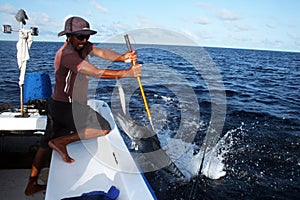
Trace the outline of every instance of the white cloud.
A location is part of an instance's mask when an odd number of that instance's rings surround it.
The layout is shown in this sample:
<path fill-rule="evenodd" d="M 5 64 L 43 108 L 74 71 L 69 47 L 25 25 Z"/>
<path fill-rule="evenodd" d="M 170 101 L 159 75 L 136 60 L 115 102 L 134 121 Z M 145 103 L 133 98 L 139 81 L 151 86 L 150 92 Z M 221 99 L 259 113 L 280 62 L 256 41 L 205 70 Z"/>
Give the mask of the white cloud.
<path fill-rule="evenodd" d="M 284 42 L 282 40 L 274 39 L 276 40 L 266 39 L 262 41 L 264 42 L 263 43 L 266 49 L 279 49 L 283 47 Z"/>
<path fill-rule="evenodd" d="M 14 29 L 19 27 L 19 23 L 16 21 L 15 17 L 16 13 L 17 15 L 18 9 L 8 4 L 5 4 L 0 6 L 0 24 L 8 24 L 12 26 L 13 28 Z"/>
<path fill-rule="evenodd" d="M 241 31 L 247 31 L 254 30 L 251 26 L 247 25 L 239 24 L 235 24 L 233 25 L 236 30 Z"/>
<path fill-rule="evenodd" d="M 242 19 L 242 16 L 240 14 L 230 11 L 226 9 L 221 10 L 219 13 L 218 12 L 216 16 L 220 19 L 223 20 L 227 20 L 231 21 L 238 20 Z"/>
<path fill-rule="evenodd" d="M 286 34 L 292 39 L 295 40 L 300 40 L 300 35 L 299 34 L 291 33 L 290 32 Z"/>
<path fill-rule="evenodd" d="M 108 13 L 108 9 L 102 6 L 98 3 L 94 1 L 93 1 L 89 3 L 91 4 L 90 5 L 97 9 L 98 10 L 103 13 Z"/>
<path fill-rule="evenodd" d="M 199 18 L 195 20 L 195 23 L 199 24 L 204 25 L 210 24 L 210 22 L 208 18 L 202 17 L 204 18 Z"/>
<path fill-rule="evenodd" d="M 276 27 L 274 24 L 268 23 L 264 25 L 267 25 L 265 26 L 271 29 L 275 29 Z"/>
<path fill-rule="evenodd" d="M 141 16 L 137 16 L 137 20 L 135 24 L 137 28 L 150 28 L 159 27 L 158 24 L 157 24 L 153 21 L 148 18 L 149 17 Z"/>
<path fill-rule="evenodd" d="M 300 35 L 299 34 L 291 33 L 287 33 L 288 37 L 291 41 L 292 45 L 294 49 L 299 49 L 300 45 L 300 41 L 299 43 L 300 39 Z"/>
<path fill-rule="evenodd" d="M 5 14 L 11 15 L 15 15 L 17 13 L 17 9 L 8 4 L 4 4 L 6 5 L 0 6 L 0 10 L 1 14 L 7 15 Z"/>
<path fill-rule="evenodd" d="M 196 33 L 186 29 L 182 29 L 183 30 L 179 31 L 191 39 L 192 40 L 196 42 L 194 43 L 198 43 L 198 42 L 200 39 L 199 35 L 196 34 Z"/>
<path fill-rule="evenodd" d="M 196 5 L 204 8 L 211 8 L 212 6 L 212 4 L 204 2 L 196 2 Z"/>

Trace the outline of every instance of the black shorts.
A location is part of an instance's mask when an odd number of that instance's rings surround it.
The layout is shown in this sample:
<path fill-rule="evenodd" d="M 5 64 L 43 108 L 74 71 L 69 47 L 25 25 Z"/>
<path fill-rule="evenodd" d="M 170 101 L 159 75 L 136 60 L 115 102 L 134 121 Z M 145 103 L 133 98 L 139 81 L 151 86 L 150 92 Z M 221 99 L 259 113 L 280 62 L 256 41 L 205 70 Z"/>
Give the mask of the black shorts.
<path fill-rule="evenodd" d="M 72 103 L 56 101 L 50 98 L 47 103 L 47 123 L 46 130 L 44 135 L 41 139 L 41 147 L 48 147 L 48 143 L 51 139 L 66 135 L 72 133 L 79 131 L 85 128 L 92 128 L 100 130 L 111 130 L 111 127 L 108 121 L 97 112 L 87 105 L 84 105 L 76 103 Z"/>

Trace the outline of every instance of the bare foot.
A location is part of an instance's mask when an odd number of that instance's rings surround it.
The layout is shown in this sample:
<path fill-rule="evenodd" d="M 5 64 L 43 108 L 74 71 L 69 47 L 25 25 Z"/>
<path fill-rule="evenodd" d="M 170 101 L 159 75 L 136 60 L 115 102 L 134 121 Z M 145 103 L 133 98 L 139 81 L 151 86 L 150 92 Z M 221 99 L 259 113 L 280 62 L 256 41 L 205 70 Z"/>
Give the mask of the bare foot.
<path fill-rule="evenodd" d="M 66 147 L 66 145 L 62 144 L 57 140 L 55 139 L 53 139 L 49 141 L 48 144 L 50 147 L 51 148 L 57 151 L 61 156 L 64 161 L 68 163 L 73 163 L 75 160 L 71 158 L 68 154 Z"/>
<path fill-rule="evenodd" d="M 33 177 L 35 178 L 30 178 L 30 179 L 25 190 L 25 195 L 30 196 L 28 195 L 33 195 L 33 194 L 38 192 L 41 191 L 46 190 L 46 185 L 39 185 L 37 182 L 37 178 Z"/>

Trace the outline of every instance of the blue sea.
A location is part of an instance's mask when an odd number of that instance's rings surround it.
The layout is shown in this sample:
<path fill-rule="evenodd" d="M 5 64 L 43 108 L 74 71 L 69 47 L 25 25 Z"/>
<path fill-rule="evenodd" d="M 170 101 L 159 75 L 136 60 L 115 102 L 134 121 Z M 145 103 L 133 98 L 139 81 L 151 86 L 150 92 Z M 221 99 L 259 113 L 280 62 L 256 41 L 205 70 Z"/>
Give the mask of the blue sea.
<path fill-rule="evenodd" d="M 177 165 L 181 169 L 189 176 L 188 180 L 177 181 L 162 171 L 149 172 L 145 174 L 158 199 L 287 199 L 299 199 L 300 193 L 300 53 L 290 52 L 201 47 L 155 45 L 135 45 L 136 50 L 143 69 L 142 81 L 154 124 L 162 144 Z M 1 55 L 0 62 L 2 71 L 0 75 L 0 103 L 10 102 L 15 108 L 19 106 L 18 70 L 16 56 L 16 42 L 10 41 L 0 41 L 0 51 Z M 27 64 L 27 72 L 44 72 L 49 74 L 54 85 L 54 71 L 53 62 L 55 53 L 63 43 L 39 42 L 33 42 L 30 51 L 30 59 Z M 132 118 L 144 124 L 148 123 L 147 116 L 136 80 L 132 79 L 124 79 L 121 83 L 127 96 L 129 111 Z M 91 78 L 90 83 L 90 98 L 103 99 L 113 107 L 116 102 L 114 93 L 116 86 L 116 80 L 106 80 Z M 99 67 L 112 69 L 127 68 L 130 64 L 118 63 L 111 63 L 91 58 L 91 62 Z M 122 44 L 98 44 L 99 47 L 113 49 L 120 52 L 126 51 L 126 46 Z M 185 150 L 179 155 L 175 152 L 183 146 Z M 211 144 L 203 149 L 203 142 Z M 128 139 L 124 136 L 125 141 L 130 146 Z M 197 174 L 200 167 L 202 173 Z"/>

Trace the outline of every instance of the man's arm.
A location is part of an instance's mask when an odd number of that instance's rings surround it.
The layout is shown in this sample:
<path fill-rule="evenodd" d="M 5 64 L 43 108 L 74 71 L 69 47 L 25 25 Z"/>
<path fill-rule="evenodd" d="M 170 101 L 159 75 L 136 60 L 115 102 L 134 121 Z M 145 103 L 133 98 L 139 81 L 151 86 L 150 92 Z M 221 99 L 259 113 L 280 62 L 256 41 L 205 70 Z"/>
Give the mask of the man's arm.
<path fill-rule="evenodd" d="M 95 46 L 93 46 L 92 55 L 100 57 L 103 59 L 116 62 L 132 62 L 132 61 L 136 62 L 137 60 L 136 52 L 135 51 L 129 52 L 124 53 L 126 54 L 120 54 L 112 50 L 108 49 L 102 49 Z"/>
<path fill-rule="evenodd" d="M 141 65 L 139 64 L 134 65 L 136 66 L 131 66 L 131 67 L 125 70 L 119 70 L 101 69 L 97 68 L 97 67 L 90 63 L 86 61 L 83 61 L 79 70 L 81 73 L 92 76 L 97 78 L 108 79 L 113 79 L 139 77 L 141 76 Z"/>

